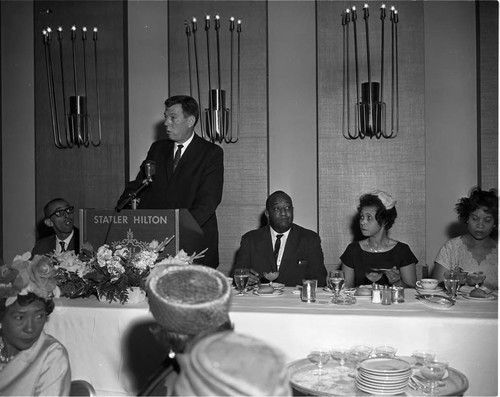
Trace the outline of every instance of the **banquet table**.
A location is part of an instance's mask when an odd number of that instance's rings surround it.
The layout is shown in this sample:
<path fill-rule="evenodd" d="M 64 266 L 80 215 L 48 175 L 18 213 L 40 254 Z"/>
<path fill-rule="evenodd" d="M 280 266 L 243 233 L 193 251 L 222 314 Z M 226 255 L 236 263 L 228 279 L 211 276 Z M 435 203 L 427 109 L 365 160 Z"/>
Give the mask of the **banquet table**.
<path fill-rule="evenodd" d="M 331 294 L 320 289 L 315 303 L 304 303 L 292 288 L 287 287 L 282 295 L 256 295 L 249 291 L 246 296 L 233 296 L 230 314 L 235 330 L 263 340 L 281 350 L 289 361 L 305 358 L 311 349 L 319 343 L 331 346 L 368 344 L 373 346 L 390 345 L 397 348 L 397 355 L 410 356 L 414 350 L 431 350 L 448 360 L 451 366 L 467 376 L 470 386 L 465 395 L 498 395 L 498 300 L 476 301 L 459 297 L 454 306 L 445 310 L 429 307 L 415 298 L 415 290 L 405 289 L 405 302 L 388 306 L 372 304 L 370 298 L 360 297 L 354 305 L 336 305 L 331 303 Z M 45 327 L 46 332 L 55 336 L 65 345 L 69 353 L 73 379 L 84 379 L 92 383 L 98 395 L 134 395 L 167 354 L 150 333 L 149 328 L 154 322 L 146 302 L 125 305 L 101 302 L 94 299 L 74 299 L 56 298 L 56 307 Z"/>

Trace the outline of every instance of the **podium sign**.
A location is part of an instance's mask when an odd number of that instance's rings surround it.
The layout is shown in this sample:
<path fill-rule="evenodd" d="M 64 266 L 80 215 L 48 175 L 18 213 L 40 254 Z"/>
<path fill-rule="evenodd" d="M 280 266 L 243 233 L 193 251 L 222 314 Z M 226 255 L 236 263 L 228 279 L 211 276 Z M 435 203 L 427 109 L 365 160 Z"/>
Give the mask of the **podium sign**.
<path fill-rule="evenodd" d="M 106 243 L 114 248 L 118 245 L 125 246 L 134 252 L 146 247 L 153 240 L 157 240 L 160 244 L 165 238 L 175 237 L 166 247 L 159 257 L 170 255 L 174 256 L 182 248 L 189 256 L 194 252 L 199 252 L 204 249 L 203 244 L 203 232 L 187 209 L 154 210 L 150 209 L 116 211 L 111 209 L 80 209 L 80 246 L 86 242 L 90 243 L 95 250 Z"/>

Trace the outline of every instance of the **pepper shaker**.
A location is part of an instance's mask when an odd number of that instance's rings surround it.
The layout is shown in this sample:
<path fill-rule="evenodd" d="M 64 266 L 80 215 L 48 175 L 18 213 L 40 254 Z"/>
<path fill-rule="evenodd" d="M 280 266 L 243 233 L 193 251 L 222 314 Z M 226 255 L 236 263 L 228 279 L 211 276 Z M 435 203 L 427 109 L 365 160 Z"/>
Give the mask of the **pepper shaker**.
<path fill-rule="evenodd" d="M 392 301 L 392 297 L 391 290 L 388 286 L 384 286 L 382 290 L 382 299 L 381 304 L 384 305 L 391 305 Z"/>

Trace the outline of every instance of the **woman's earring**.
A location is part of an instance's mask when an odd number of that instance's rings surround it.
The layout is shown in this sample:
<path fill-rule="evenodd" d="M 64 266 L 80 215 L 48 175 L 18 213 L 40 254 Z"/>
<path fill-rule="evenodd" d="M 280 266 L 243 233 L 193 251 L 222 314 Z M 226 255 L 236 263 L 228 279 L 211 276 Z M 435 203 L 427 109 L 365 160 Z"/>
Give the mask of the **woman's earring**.
<path fill-rule="evenodd" d="M 168 354 L 168 357 L 171 359 L 175 358 L 176 354 L 171 348 Z"/>

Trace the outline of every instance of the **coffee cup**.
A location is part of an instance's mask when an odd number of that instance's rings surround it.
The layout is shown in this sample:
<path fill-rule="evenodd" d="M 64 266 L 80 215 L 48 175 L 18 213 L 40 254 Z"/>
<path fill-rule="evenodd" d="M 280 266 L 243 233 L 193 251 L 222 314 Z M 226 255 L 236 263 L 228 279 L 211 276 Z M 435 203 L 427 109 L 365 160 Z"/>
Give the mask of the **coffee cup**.
<path fill-rule="evenodd" d="M 439 281 L 436 279 L 428 278 L 424 278 L 426 279 L 422 279 L 416 282 L 416 286 L 422 289 L 432 290 L 437 288 Z"/>

